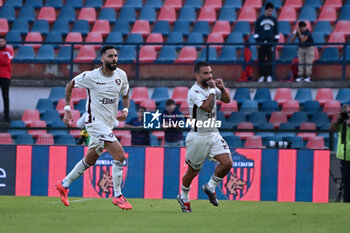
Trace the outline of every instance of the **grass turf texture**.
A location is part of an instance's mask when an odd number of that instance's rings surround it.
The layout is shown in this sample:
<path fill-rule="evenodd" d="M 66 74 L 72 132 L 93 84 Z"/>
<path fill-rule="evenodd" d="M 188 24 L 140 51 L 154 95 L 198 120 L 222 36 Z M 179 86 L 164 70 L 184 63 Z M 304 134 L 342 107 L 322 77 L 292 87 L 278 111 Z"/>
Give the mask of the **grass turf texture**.
<path fill-rule="evenodd" d="M 70 198 L 70 207 L 65 207 L 57 197 L 24 197 L 0 196 L 0 232 L 51 232 L 77 232 L 81 233 L 98 232 L 150 232 L 154 233 L 177 232 L 208 232 L 212 233 L 235 232 L 299 232 L 349 232 L 349 209 L 350 205 L 341 203 L 289 203 L 267 202 L 220 201 L 219 207 L 212 206 L 208 200 L 196 200 L 191 202 L 193 213 L 182 213 L 179 205 L 176 200 L 160 200 L 128 199 L 133 206 L 133 210 L 129 211 L 122 210 L 112 204 L 112 199 L 92 199 Z"/>

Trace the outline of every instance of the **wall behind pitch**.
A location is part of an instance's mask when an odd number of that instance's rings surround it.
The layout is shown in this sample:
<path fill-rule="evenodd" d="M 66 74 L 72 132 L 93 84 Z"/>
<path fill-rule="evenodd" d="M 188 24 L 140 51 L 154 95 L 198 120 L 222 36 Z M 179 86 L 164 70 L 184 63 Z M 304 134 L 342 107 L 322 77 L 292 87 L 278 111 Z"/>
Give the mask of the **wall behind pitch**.
<path fill-rule="evenodd" d="M 238 149 L 232 151 L 234 165 L 217 190 L 218 199 L 265 201 L 289 201 L 328 202 L 329 174 L 329 151 L 323 150 L 288 150 L 266 149 Z M 13 146 L 0 146 L 0 190 L 0 195 L 37 196 L 58 196 L 54 185 L 67 174 L 83 156 L 86 152 L 86 148 L 81 146 Z M 126 197 L 155 199 L 168 198 L 175 198 L 180 189 L 182 176 L 186 172 L 185 157 L 185 148 L 126 147 L 124 147 L 127 158 L 124 168 L 123 186 L 122 190 Z M 87 170 L 83 176 L 75 181 L 70 187 L 70 196 L 79 197 L 100 197 L 107 198 L 113 196 L 112 179 L 111 173 L 112 167 L 112 158 L 106 151 L 101 156 L 94 167 Z M 194 179 L 190 193 L 190 199 L 207 199 L 206 195 L 201 190 L 201 186 L 210 179 L 215 167 L 213 162 L 206 161 L 198 177 Z M 3 169 L 6 173 L 6 177 L 2 174 Z M 1 183 L 7 185 L 1 188 Z"/>

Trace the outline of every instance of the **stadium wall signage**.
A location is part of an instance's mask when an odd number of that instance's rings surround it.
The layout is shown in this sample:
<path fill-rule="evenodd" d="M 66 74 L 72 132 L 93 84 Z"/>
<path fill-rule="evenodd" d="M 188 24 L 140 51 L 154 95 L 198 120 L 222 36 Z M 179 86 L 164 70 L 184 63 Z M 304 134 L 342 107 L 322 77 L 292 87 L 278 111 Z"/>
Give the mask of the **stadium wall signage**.
<path fill-rule="evenodd" d="M 262 201 L 281 201 L 328 202 L 329 184 L 329 169 L 330 153 L 326 150 L 251 149 L 232 149 L 233 167 L 218 189 L 217 194 L 219 199 Z M 58 180 L 65 176 L 82 157 L 88 149 L 82 146 L 74 146 L 10 145 L 0 147 L 0 195 L 32 196 L 58 196 L 54 186 Z M 185 157 L 185 148 L 137 147 L 124 147 L 127 157 L 124 167 L 123 192 L 127 197 L 134 198 L 160 199 L 164 198 L 173 199 L 179 193 L 182 175 L 186 172 Z M 74 197 L 98 197 L 107 198 L 113 196 L 111 173 L 111 156 L 106 152 L 101 155 L 94 168 L 87 170 L 84 175 L 71 185 L 69 196 Z M 194 180 L 190 194 L 190 199 L 206 199 L 205 195 L 200 188 L 203 183 L 207 182 L 212 174 L 215 164 L 211 162 L 206 161 L 198 177 Z"/>

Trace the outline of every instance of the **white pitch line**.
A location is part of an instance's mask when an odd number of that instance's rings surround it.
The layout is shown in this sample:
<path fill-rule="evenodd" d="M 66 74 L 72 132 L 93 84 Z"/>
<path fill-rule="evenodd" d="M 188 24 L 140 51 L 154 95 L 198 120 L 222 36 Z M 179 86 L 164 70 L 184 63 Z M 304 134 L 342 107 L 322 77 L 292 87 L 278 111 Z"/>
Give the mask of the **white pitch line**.
<path fill-rule="evenodd" d="M 95 200 L 93 199 L 79 199 L 75 200 L 71 200 L 69 201 L 70 203 L 73 202 L 81 202 Z M 50 201 L 52 202 L 48 202 L 53 204 L 60 203 L 61 203 L 61 201 Z"/>

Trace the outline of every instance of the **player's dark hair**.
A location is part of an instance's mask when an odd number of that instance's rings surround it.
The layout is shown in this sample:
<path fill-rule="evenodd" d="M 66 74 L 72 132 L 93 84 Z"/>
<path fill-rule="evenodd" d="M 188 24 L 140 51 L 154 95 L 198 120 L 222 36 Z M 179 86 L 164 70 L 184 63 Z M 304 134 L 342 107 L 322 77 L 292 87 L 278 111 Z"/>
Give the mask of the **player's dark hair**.
<path fill-rule="evenodd" d="M 100 53 L 102 57 L 105 53 L 106 53 L 106 51 L 110 49 L 113 49 L 118 50 L 113 46 L 107 45 L 109 46 L 105 46 L 102 48 Z"/>
<path fill-rule="evenodd" d="M 304 27 L 306 27 L 306 23 L 304 21 L 300 21 L 298 24 L 299 28 Z"/>
<path fill-rule="evenodd" d="M 175 101 L 171 99 L 168 99 L 166 102 L 166 106 L 175 105 L 176 105 Z"/>
<path fill-rule="evenodd" d="M 1 39 L 7 40 L 6 39 L 6 37 L 1 35 L 0 38 Z"/>
<path fill-rule="evenodd" d="M 274 9 L 274 7 L 273 3 L 269 2 L 267 4 L 266 2 L 265 9 L 265 10 L 270 9 Z"/>
<path fill-rule="evenodd" d="M 195 64 L 194 68 L 194 72 L 197 73 L 198 73 L 201 67 L 205 67 L 210 66 L 209 63 L 205 62 L 199 62 Z"/>

